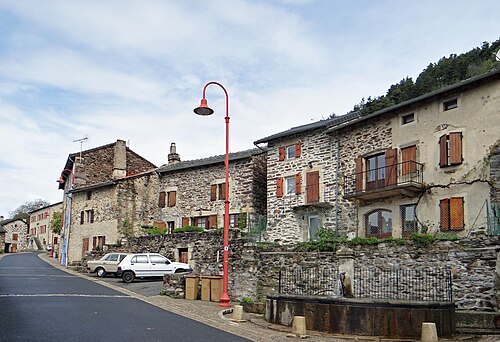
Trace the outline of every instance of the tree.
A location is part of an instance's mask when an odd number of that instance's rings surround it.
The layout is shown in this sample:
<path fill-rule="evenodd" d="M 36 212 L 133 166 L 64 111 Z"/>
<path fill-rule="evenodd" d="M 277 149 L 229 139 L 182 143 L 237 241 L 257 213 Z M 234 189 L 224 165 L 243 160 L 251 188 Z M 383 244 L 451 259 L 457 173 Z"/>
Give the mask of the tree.
<path fill-rule="evenodd" d="M 55 234 L 59 234 L 61 233 L 62 223 L 62 213 L 61 211 L 57 211 L 53 213 L 52 220 L 52 230 Z"/>
<path fill-rule="evenodd" d="M 47 201 L 41 199 L 37 199 L 33 201 L 29 201 L 22 204 L 17 208 L 14 211 L 10 212 L 10 216 L 14 219 L 21 219 L 25 220 L 29 219 L 30 215 L 30 213 L 36 210 L 50 205 L 51 204 Z"/>

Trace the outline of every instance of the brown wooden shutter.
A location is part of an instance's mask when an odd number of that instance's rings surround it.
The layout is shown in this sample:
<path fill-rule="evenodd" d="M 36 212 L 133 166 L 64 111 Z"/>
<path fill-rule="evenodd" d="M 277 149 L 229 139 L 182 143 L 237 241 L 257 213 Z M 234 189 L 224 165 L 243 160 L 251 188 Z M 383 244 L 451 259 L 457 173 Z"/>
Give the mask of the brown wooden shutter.
<path fill-rule="evenodd" d="M 414 145 L 412 146 L 407 147 L 401 149 L 402 159 L 402 175 L 406 175 L 417 172 L 416 171 L 416 164 L 413 162 L 416 162 L 416 146 Z"/>
<path fill-rule="evenodd" d="M 217 227 L 217 214 L 213 214 L 215 215 L 210 215 L 209 218 L 209 224 L 208 228 L 211 229 L 216 229 Z"/>
<path fill-rule="evenodd" d="M 282 177 L 278 177 L 277 180 L 277 197 L 279 198 L 283 196 L 283 179 Z"/>
<path fill-rule="evenodd" d="M 301 174 L 299 173 L 298 172 L 295 176 L 295 192 L 297 195 L 301 194 Z"/>
<path fill-rule="evenodd" d="M 301 156 L 301 144 L 299 141 L 297 144 L 296 142 L 295 151 L 295 157 L 298 158 Z"/>
<path fill-rule="evenodd" d="M 81 211 L 80 222 L 80 224 L 84 224 L 84 211 Z"/>
<path fill-rule="evenodd" d="M 189 225 L 189 217 L 183 217 L 182 220 L 182 227 L 185 227 Z"/>
<path fill-rule="evenodd" d="M 174 207 L 176 204 L 176 191 L 170 191 L 168 194 L 168 206 L 170 207 Z"/>
<path fill-rule="evenodd" d="M 447 135 L 444 135 L 439 138 L 440 152 L 440 161 L 439 163 L 440 167 L 443 167 L 448 165 L 448 154 L 447 139 Z"/>
<path fill-rule="evenodd" d="M 159 193 L 159 197 L 158 206 L 161 208 L 165 208 L 166 192 L 163 191 Z"/>
<path fill-rule="evenodd" d="M 450 229 L 453 230 L 460 230 L 464 229 L 464 211 L 463 198 L 461 197 L 453 197 L 451 198 L 450 199 Z"/>
<path fill-rule="evenodd" d="M 449 133 L 449 161 L 450 165 L 454 165 L 463 163 L 462 162 L 462 133 L 460 132 Z"/>
<path fill-rule="evenodd" d="M 92 209 L 90 213 L 90 223 L 93 223 L 94 221 L 94 209 Z"/>
<path fill-rule="evenodd" d="M 308 172 L 306 175 L 306 189 L 307 203 L 315 203 L 319 202 L 319 171 L 316 171 L 312 172 Z"/>
<path fill-rule="evenodd" d="M 225 187 L 225 183 L 221 184 L 219 184 L 219 198 L 220 200 L 224 200 L 226 199 L 226 195 L 225 191 L 226 191 Z"/>
<path fill-rule="evenodd" d="M 386 176 L 385 182 L 386 186 L 396 185 L 397 183 L 397 149 L 387 149 L 385 152 L 385 159 L 386 171 L 385 178 Z"/>
<path fill-rule="evenodd" d="M 363 189 L 363 159 L 362 157 L 358 157 L 355 161 L 355 180 L 356 192 L 361 192 Z"/>
<path fill-rule="evenodd" d="M 284 161 L 285 159 L 285 148 L 284 146 L 280 146 L 279 149 L 279 161 Z"/>
<path fill-rule="evenodd" d="M 102 236 L 102 244 L 104 247 L 105 243 L 105 236 Z"/>
<path fill-rule="evenodd" d="M 449 199 L 442 199 L 439 204 L 440 208 L 440 229 L 444 231 L 449 230 L 450 226 L 450 219 L 449 221 L 450 215 L 450 206 Z"/>
<path fill-rule="evenodd" d="M 217 184 L 212 184 L 211 186 L 210 199 L 211 201 L 215 201 L 217 198 Z"/>
<path fill-rule="evenodd" d="M 97 244 L 97 237 L 94 236 L 93 239 L 93 248 L 94 250 Z"/>

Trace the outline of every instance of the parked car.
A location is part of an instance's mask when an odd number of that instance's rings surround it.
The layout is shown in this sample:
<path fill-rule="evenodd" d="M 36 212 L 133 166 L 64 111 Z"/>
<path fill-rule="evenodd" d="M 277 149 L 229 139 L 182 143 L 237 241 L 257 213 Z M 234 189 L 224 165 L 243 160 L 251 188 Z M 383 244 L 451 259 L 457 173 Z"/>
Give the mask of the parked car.
<path fill-rule="evenodd" d="M 87 267 L 91 273 L 96 273 L 98 277 L 104 277 L 108 274 L 112 274 L 116 275 L 117 269 L 118 264 L 129 254 L 125 253 L 108 253 L 98 260 L 92 260 L 87 262 Z"/>
<path fill-rule="evenodd" d="M 127 283 L 133 282 L 135 278 L 156 277 L 161 277 L 166 274 L 183 273 L 191 273 L 192 269 L 189 264 L 169 261 L 169 259 L 157 253 L 142 253 L 140 254 L 130 254 L 123 259 L 118 266 L 117 272 L 117 276 L 121 276 L 123 281 Z"/>

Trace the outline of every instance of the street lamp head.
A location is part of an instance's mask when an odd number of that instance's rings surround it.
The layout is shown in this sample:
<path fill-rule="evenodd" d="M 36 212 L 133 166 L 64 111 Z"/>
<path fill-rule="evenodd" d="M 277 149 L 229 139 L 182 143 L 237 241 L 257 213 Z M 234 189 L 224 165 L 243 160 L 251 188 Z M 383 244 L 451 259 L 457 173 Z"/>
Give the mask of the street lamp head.
<path fill-rule="evenodd" d="M 200 106 L 194 109 L 194 113 L 195 113 L 202 116 L 207 116 L 212 114 L 215 112 L 210 108 L 208 106 L 207 101 L 204 97 L 202 100 L 201 98 L 201 102 Z"/>

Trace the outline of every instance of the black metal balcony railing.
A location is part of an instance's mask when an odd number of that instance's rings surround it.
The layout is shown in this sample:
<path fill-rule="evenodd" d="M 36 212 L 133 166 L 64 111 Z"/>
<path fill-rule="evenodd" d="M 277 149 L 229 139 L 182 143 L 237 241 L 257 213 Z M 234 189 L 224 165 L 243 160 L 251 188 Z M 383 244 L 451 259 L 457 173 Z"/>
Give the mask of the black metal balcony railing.
<path fill-rule="evenodd" d="M 423 187 L 423 164 L 413 161 L 404 162 L 368 170 L 344 176 L 344 197 L 358 197 L 367 199 L 385 195 L 389 196 L 398 194 L 404 191 L 415 192 L 420 191 Z"/>

